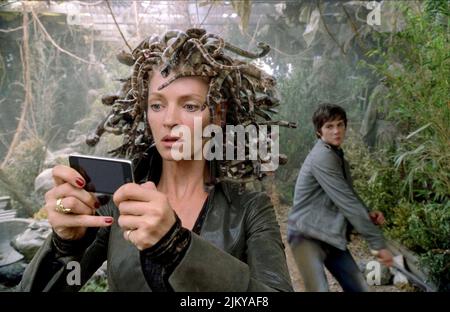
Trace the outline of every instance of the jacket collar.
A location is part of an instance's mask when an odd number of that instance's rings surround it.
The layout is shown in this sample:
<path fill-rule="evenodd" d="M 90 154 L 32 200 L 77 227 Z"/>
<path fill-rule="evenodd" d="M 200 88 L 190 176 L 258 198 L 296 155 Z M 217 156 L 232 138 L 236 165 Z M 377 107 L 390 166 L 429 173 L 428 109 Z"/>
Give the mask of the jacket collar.
<path fill-rule="evenodd" d="M 319 144 L 329 149 L 330 149 L 336 153 L 336 155 L 340 156 L 342 159 L 344 155 L 343 149 L 341 147 L 337 147 L 323 141 L 323 140 L 319 138 L 317 144 Z"/>
<path fill-rule="evenodd" d="M 230 186 L 229 183 L 224 182 L 220 182 L 220 183 L 215 185 L 215 187 L 218 187 L 220 185 L 221 188 L 223 193 L 225 196 L 229 204 L 230 202 L 231 204 L 231 195 L 232 191 Z"/>

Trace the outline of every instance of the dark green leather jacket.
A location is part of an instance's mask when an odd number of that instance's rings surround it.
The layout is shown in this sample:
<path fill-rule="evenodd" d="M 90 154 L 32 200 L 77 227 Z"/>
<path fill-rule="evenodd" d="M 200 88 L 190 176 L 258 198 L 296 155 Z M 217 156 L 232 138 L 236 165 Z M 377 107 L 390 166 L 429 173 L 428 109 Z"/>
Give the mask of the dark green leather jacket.
<path fill-rule="evenodd" d="M 210 193 L 207 205 L 209 206 L 200 234 L 192 233 L 191 241 L 184 257 L 169 277 L 169 284 L 176 291 L 292 291 L 292 288 L 279 228 L 273 207 L 268 196 L 259 192 L 247 192 L 240 195 L 232 183 L 219 183 Z M 33 291 L 40 278 L 45 280 L 42 291 L 77 291 L 87 281 L 103 262 L 107 260 L 107 271 L 109 291 L 151 291 L 141 270 L 139 251 L 135 246 L 124 240 L 122 231 L 117 223 L 119 212 L 112 202 L 98 210 L 99 215 L 112 215 L 116 221 L 111 227 L 99 229 L 93 242 L 78 256 L 68 256 L 50 260 L 61 266 L 54 269 L 54 276 L 41 276 L 40 266 L 44 258 L 53 257 L 51 237 L 42 246 L 26 269 L 18 291 Z M 67 274 L 73 271 L 72 267 L 66 268 L 66 264 L 75 259 L 81 266 L 81 286 L 69 286 L 66 281 Z"/>

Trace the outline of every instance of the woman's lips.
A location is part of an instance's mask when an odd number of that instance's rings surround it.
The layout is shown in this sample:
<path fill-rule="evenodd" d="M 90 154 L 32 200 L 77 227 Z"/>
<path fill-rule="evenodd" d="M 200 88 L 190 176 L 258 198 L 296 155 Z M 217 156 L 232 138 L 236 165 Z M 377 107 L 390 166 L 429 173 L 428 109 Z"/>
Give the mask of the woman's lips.
<path fill-rule="evenodd" d="M 161 141 L 163 145 L 163 146 L 168 147 L 172 147 L 175 143 L 179 143 L 181 142 L 180 137 L 165 136 Z"/>

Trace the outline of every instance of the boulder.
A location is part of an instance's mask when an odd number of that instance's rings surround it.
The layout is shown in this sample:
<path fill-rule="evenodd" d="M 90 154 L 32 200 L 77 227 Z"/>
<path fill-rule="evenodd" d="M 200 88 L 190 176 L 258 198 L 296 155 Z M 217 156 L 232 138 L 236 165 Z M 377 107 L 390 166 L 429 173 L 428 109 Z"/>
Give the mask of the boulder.
<path fill-rule="evenodd" d="M 52 168 L 46 169 L 39 174 L 35 179 L 34 184 L 34 189 L 36 193 L 40 194 L 44 194 L 54 186 L 54 183 L 52 175 L 52 169 L 50 169 Z"/>
<path fill-rule="evenodd" d="M 29 219 L 13 218 L 15 219 L 4 220 L 0 221 L 0 267 L 8 265 L 16 262 L 24 258 L 22 254 L 18 252 L 11 246 L 11 242 L 15 236 L 23 232 L 28 226 L 32 221 Z"/>
<path fill-rule="evenodd" d="M 406 276 L 399 271 L 394 268 L 390 268 L 391 272 L 394 276 L 393 280 L 393 284 L 397 287 L 401 288 L 402 287 L 409 284 L 409 282 Z M 404 269 L 405 267 L 404 263 L 404 259 L 402 255 L 398 255 L 393 257 L 393 260 L 396 265 Z"/>
<path fill-rule="evenodd" d="M 44 166 L 48 168 L 53 167 L 58 164 L 58 159 L 63 159 L 67 160 L 69 155 L 76 152 L 75 151 L 72 147 L 68 147 L 53 152 L 47 151 L 47 155 L 44 164 Z"/>
<path fill-rule="evenodd" d="M 43 244 L 52 231 L 51 227 L 47 220 L 40 220 L 33 222 L 28 226 L 24 232 L 16 236 L 11 242 L 11 244 L 14 248 L 17 251 L 23 255 L 27 261 L 31 261 L 31 260 L 37 251 Z"/>

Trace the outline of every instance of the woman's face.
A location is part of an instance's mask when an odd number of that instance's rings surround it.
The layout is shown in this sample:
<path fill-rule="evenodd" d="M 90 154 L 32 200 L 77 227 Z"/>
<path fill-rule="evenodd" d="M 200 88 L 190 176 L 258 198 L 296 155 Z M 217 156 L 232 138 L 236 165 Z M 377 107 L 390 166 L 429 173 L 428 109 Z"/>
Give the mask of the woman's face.
<path fill-rule="evenodd" d="M 183 146 L 190 146 L 190 153 L 184 155 L 183 159 L 194 159 L 194 155 L 200 155 L 204 144 L 194 144 L 194 120 L 196 120 L 197 126 L 197 131 L 202 130 L 210 123 L 210 114 L 205 103 L 208 90 L 208 85 L 205 81 L 198 77 L 184 77 L 177 79 L 161 90 L 157 89 L 163 84 L 173 77 L 173 71 L 168 77 L 163 78 L 158 70 L 154 70 L 153 75 L 150 81 L 147 114 L 147 119 L 156 144 L 156 148 L 164 160 L 174 160 L 172 149 L 180 151 L 180 153 L 184 153 Z M 180 128 L 189 129 L 190 135 L 185 135 L 179 131 Z M 198 125 L 201 121 L 201 129 Z"/>

